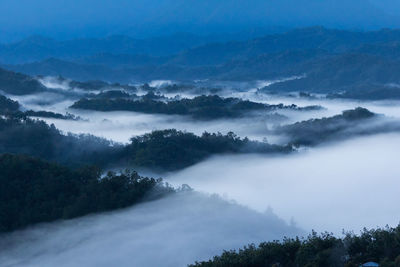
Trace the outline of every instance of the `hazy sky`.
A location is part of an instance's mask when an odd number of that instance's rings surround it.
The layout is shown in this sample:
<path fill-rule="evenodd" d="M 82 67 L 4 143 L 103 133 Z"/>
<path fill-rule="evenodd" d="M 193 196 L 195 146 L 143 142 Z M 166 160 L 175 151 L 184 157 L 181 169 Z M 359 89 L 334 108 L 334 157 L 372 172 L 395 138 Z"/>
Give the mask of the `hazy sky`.
<path fill-rule="evenodd" d="M 393 0 L 279 0 L 227 0 L 223 1 L 215 0 L 120 0 L 109 1 L 105 0 L 21 0 L 17 1 L 9 0 L 0 0 L 0 41 L 14 40 L 33 34 L 40 34 L 58 38 L 66 38 L 90 36 L 101 36 L 109 34 L 124 33 L 138 36 L 149 35 L 155 35 L 180 31 L 189 31 L 204 34 L 215 32 L 233 32 L 239 29 L 243 30 L 251 28 L 278 26 L 290 26 L 294 27 L 320 24 L 330 27 L 368 29 L 399 25 L 394 17 L 400 10 L 400 4 Z"/>

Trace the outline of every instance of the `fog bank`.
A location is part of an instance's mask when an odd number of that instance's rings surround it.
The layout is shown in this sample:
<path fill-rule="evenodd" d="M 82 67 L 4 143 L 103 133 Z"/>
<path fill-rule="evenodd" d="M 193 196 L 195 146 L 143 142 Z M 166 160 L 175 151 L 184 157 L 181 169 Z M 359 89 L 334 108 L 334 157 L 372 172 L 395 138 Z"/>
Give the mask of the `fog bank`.
<path fill-rule="evenodd" d="M 266 240 L 281 239 L 285 236 L 292 236 L 304 233 L 295 227 L 288 225 L 271 212 L 259 213 L 239 205 L 225 201 L 215 196 L 209 197 L 193 192 L 183 192 L 176 195 L 152 202 L 137 205 L 132 208 L 116 212 L 86 217 L 68 221 L 42 225 L 8 235 L 0 240 L 0 261 L 2 266 L 27 266 L 32 267 L 79 266 L 185 266 L 198 260 L 206 260 L 220 253 L 225 249 L 239 248 L 250 243 L 258 243 Z"/>
<path fill-rule="evenodd" d="M 342 229 L 358 231 L 364 227 L 372 227 L 389 225 L 396 226 L 400 221 L 400 208 L 398 204 L 400 200 L 400 171 L 399 167 L 400 135 L 396 134 L 388 134 L 354 139 L 345 142 L 332 144 L 286 156 L 272 157 L 257 156 L 253 155 L 216 157 L 177 173 L 173 173 L 168 176 L 168 181 L 175 183 L 187 183 L 197 190 L 221 194 L 233 199 L 240 203 L 260 211 L 272 206 L 278 215 L 288 221 L 294 217 L 299 226 L 307 230 L 330 231 L 340 234 Z"/>
<path fill-rule="evenodd" d="M 206 81 L 205 85 L 211 88 L 215 86 L 223 89 L 217 93 L 224 97 L 235 97 L 266 104 L 279 104 L 290 105 L 294 104 L 301 107 L 319 105 L 324 108 L 320 110 L 301 111 L 288 109 L 282 109 L 271 112 L 266 112 L 241 118 L 229 119 L 221 119 L 208 121 L 196 120 L 188 116 L 183 116 L 159 114 L 146 114 L 134 112 L 119 111 L 109 112 L 102 112 L 86 110 L 78 110 L 68 108 L 82 96 L 75 92 L 80 88 L 72 88 L 67 81 L 61 81 L 55 77 L 45 77 L 40 81 L 49 88 L 49 92 L 30 95 L 18 96 L 6 95 L 14 100 L 19 101 L 23 109 L 42 110 L 56 112 L 63 114 L 68 112 L 84 119 L 80 121 L 72 121 L 47 118 L 42 119 L 54 125 L 65 133 L 69 132 L 79 134 L 91 134 L 118 142 L 127 143 L 132 136 L 140 135 L 155 130 L 161 130 L 173 128 L 194 133 L 200 135 L 205 131 L 227 133 L 232 130 L 239 136 L 257 140 L 267 138 L 268 142 L 280 144 L 285 141 L 281 136 L 273 135 L 269 130 L 279 124 L 285 125 L 314 118 L 330 117 L 339 114 L 344 110 L 353 109 L 360 106 L 368 109 L 373 112 L 398 119 L 400 118 L 400 101 L 364 101 L 327 99 L 322 96 L 302 97 L 297 97 L 294 92 L 292 97 L 281 95 L 266 94 L 258 92 L 258 88 L 278 81 L 256 81 L 243 83 Z M 153 81 L 152 85 L 161 87 L 173 83 L 172 81 Z M 181 92 L 180 97 L 195 97 L 189 92 Z M 170 97 L 175 97 L 177 93 L 165 94 Z M 286 78 L 294 79 L 299 77 Z"/>
<path fill-rule="evenodd" d="M 42 119 L 50 124 L 53 123 L 57 128 L 65 132 L 70 132 L 78 134 L 83 133 L 88 133 L 115 141 L 124 143 L 128 142 L 131 137 L 144 134 L 155 130 L 174 129 L 191 132 L 200 135 L 205 131 L 213 133 L 220 132 L 225 134 L 231 131 L 235 132 L 239 136 L 246 136 L 252 139 L 261 140 L 268 135 L 267 131 L 279 118 L 275 119 L 274 115 L 270 116 L 269 115 L 250 118 L 228 119 L 229 120 L 222 119 L 207 121 L 192 119 L 186 116 L 155 114 L 146 114 L 134 112 L 120 111 L 105 112 L 77 110 L 69 110 L 67 111 L 86 120 L 79 121 L 63 120 L 47 118 Z"/>

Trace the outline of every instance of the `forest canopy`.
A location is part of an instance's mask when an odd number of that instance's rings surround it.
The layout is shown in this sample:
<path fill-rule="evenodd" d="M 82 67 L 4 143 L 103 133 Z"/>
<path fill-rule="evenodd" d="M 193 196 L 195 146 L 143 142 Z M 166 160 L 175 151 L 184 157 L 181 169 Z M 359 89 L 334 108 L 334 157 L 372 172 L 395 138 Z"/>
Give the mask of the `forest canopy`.
<path fill-rule="evenodd" d="M 299 107 L 295 105 L 286 106 L 282 104 L 272 105 L 264 104 L 236 98 L 225 98 L 215 95 L 204 95 L 189 99 L 185 98 L 180 100 L 158 101 L 148 97 L 137 100 L 122 98 L 111 99 L 97 98 L 88 99 L 84 98 L 74 103 L 70 108 L 80 109 L 84 109 L 102 111 L 127 111 L 140 112 L 152 114 L 187 115 L 197 119 L 202 119 L 206 120 L 224 118 L 236 118 L 244 116 L 251 112 L 267 112 L 279 109 L 308 110 L 316 110 L 322 108 L 318 106 Z"/>
<path fill-rule="evenodd" d="M 263 266 L 267 267 L 280 266 L 294 267 L 299 266 L 336 266 L 357 267 L 366 262 L 378 262 L 383 267 L 395 267 L 400 266 L 400 225 L 394 228 L 387 227 L 382 229 L 363 230 L 359 236 L 352 233 L 347 233 L 344 238 L 340 238 L 328 233 L 318 234 L 314 232 L 305 239 L 295 238 L 286 238 L 282 241 L 264 242 L 257 247 L 253 244 L 238 250 L 225 251 L 219 256 L 215 256 L 212 260 L 201 262 L 197 262 L 189 267 L 220 267 L 224 266 L 235 267 L 259 267 Z"/>
<path fill-rule="evenodd" d="M 212 155 L 220 154 L 257 153 L 286 153 L 291 151 L 290 147 L 274 145 L 262 142 L 252 141 L 246 138 L 240 138 L 231 132 L 225 135 L 220 133 L 214 134 L 206 132 L 199 136 L 193 134 L 175 130 L 170 128 L 169 130 L 157 131 L 130 139 L 132 144 L 127 145 L 125 149 L 126 157 L 130 159 L 134 166 L 142 166 L 155 169 L 174 170 L 190 166 Z"/>
<path fill-rule="evenodd" d="M 0 153 L 25 154 L 71 166 L 95 165 L 102 168 L 120 166 L 141 167 L 159 170 L 175 170 L 190 166 L 213 155 L 231 153 L 235 154 L 246 153 L 286 153 L 292 151 L 291 147 L 272 145 L 264 142 L 252 141 L 247 138 L 241 138 L 232 133 L 224 135 L 220 133 L 204 133 L 200 136 L 193 134 L 172 129 L 155 131 L 131 138 L 131 143 L 124 145 L 91 135 L 63 133 L 53 125 L 49 125 L 43 121 L 27 117 L 23 114 L 10 114 L 0 119 Z"/>
<path fill-rule="evenodd" d="M 330 117 L 326 117 L 319 119 L 311 119 L 306 121 L 302 121 L 276 128 L 273 132 L 279 135 L 284 135 L 288 137 L 290 143 L 296 146 L 304 145 L 309 146 L 316 145 L 325 141 L 340 140 L 357 135 L 364 135 L 376 133 L 395 131 L 400 131 L 400 124 L 391 122 L 389 125 L 383 121 L 375 124 L 373 120 L 380 116 L 364 108 L 359 107 L 351 110 L 345 110 L 341 114 Z M 384 120 L 383 116 L 380 117 Z"/>
<path fill-rule="evenodd" d="M 142 177 L 133 171 L 128 171 L 118 174 L 110 172 L 102 178 L 100 170 L 94 167 L 86 167 L 78 169 L 72 169 L 57 164 L 26 156 L 20 156 L 3 153 L 0 157 L 0 232 L 7 232 L 22 228 L 35 223 L 46 222 L 62 219 L 70 219 L 91 213 L 112 210 L 127 207 L 140 202 L 157 198 L 175 191 L 172 188 L 164 184 L 161 179 Z"/>

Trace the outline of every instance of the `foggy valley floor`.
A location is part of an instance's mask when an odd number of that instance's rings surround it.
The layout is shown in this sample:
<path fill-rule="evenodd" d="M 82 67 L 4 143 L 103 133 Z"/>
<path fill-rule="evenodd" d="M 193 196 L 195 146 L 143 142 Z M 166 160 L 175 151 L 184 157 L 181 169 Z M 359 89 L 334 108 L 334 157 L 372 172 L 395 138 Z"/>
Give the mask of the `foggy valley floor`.
<path fill-rule="evenodd" d="M 230 249 L 239 249 L 245 244 L 276 240 L 280 240 L 284 237 L 306 236 L 313 229 L 319 232 L 328 231 L 341 238 L 343 229 L 357 233 L 364 227 L 371 228 L 384 225 L 397 226 L 399 212 L 398 177 L 396 169 L 398 145 L 400 138 L 399 134 L 386 134 L 355 139 L 302 151 L 295 155 L 272 157 L 255 155 L 243 156 L 221 156 L 213 158 L 182 171 L 168 174 L 166 180 L 174 185 L 189 184 L 196 190 L 205 193 L 184 192 L 122 210 L 70 220 L 36 225 L 24 230 L 2 235 L 0 243 L 0 259 L 4 266 L 66 266 L 76 265 L 95 266 L 108 266 L 113 263 L 122 266 L 138 266 L 147 265 L 180 266 L 208 259 Z"/>
<path fill-rule="evenodd" d="M 400 39 L 400 0 L 395 0 L 146 0 L 65 0 L 0 0 L 0 267 L 185 267 L 400 267 Z"/>
<path fill-rule="evenodd" d="M 184 266 L 195 261 L 210 259 L 212 255 L 220 253 L 225 249 L 236 249 L 241 247 L 243 243 L 253 242 L 257 243 L 267 240 L 279 239 L 283 236 L 294 236 L 304 233 L 299 228 L 288 224 L 271 212 L 259 213 L 238 204 L 220 199 L 218 196 L 209 196 L 194 192 L 185 192 L 123 210 L 61 222 L 38 225 L 26 230 L 16 232 L 3 237 L 0 241 L 0 261 L 3 266 L 105 266 L 115 265 L 120 266 Z"/>
<path fill-rule="evenodd" d="M 398 157 L 400 134 L 388 134 L 361 138 L 356 138 L 337 144 L 327 144 L 320 147 L 302 151 L 294 155 L 272 157 L 255 155 L 216 157 L 182 171 L 168 175 L 166 179 L 174 184 L 186 183 L 203 192 L 216 193 L 261 212 L 270 208 L 280 217 L 287 221 L 294 220 L 298 226 L 309 231 L 313 229 L 319 232 L 328 231 L 340 235 L 343 230 L 353 231 L 357 232 L 364 227 L 371 228 L 384 225 L 398 226 L 400 210 L 397 204 L 400 199 L 398 192 Z"/>
<path fill-rule="evenodd" d="M 342 237 L 342 230 L 358 232 L 365 227 L 372 228 L 387 225 L 394 227 L 399 223 L 399 207 L 397 158 L 400 138 L 397 128 L 390 130 L 387 125 L 395 125 L 400 117 L 398 101 L 363 101 L 296 98 L 284 96 L 226 92 L 224 96 L 235 95 L 255 102 L 304 106 L 321 105 L 324 109 L 312 111 L 276 110 L 287 118 L 280 122 L 271 121 L 269 117 L 262 117 L 211 120 L 206 122 L 183 116 L 154 114 L 120 111 L 104 112 L 69 109 L 75 99 L 54 94 L 46 95 L 47 103 L 42 103 L 44 95 L 8 96 L 19 101 L 24 109 L 55 111 L 63 114 L 67 112 L 83 119 L 73 120 L 42 118 L 64 132 L 91 134 L 127 144 L 131 137 L 157 130 L 174 128 L 200 134 L 205 131 L 226 133 L 232 130 L 240 136 L 258 140 L 266 139 L 272 143 L 283 144 L 288 140 L 270 131 L 279 124 L 288 125 L 311 119 L 331 117 L 347 110 L 362 106 L 386 118 L 377 118 L 373 121 L 361 121 L 348 124 L 345 139 L 331 139 L 313 147 L 301 146 L 293 153 L 285 155 L 215 155 L 185 169 L 171 172 L 140 169 L 141 174 L 154 177 L 164 177 L 165 181 L 177 187 L 187 183 L 194 191 L 184 192 L 115 212 L 87 216 L 71 220 L 40 224 L 8 234 L 3 234 L 1 239 L 0 260 L 7 266 L 51 266 L 56 263 L 60 266 L 82 265 L 89 266 L 108 266 L 112 263 L 120 266 L 145 265 L 182 266 L 199 261 L 203 261 L 230 249 L 238 249 L 247 244 L 281 239 L 285 237 L 306 236 L 311 230 L 332 232 L 335 236 Z M 357 127 L 373 127 L 382 123 L 387 128 L 363 136 L 358 134 Z M 188 252 L 182 255 L 181 251 L 188 248 Z M 153 256 L 153 250 L 162 251 Z"/>
<path fill-rule="evenodd" d="M 400 102 L 396 100 L 333 99 L 321 94 L 303 95 L 299 92 L 277 94 L 259 91 L 261 86 L 274 84 L 274 81 L 230 82 L 207 82 L 208 88 L 179 85 L 182 91 L 167 91 L 174 81 L 154 81 L 133 86 L 98 83 L 80 83 L 55 77 L 38 78 L 45 91 L 18 95 L 3 92 L 1 118 L 3 125 L 0 146 L 1 152 L 31 154 L 52 161 L 59 160 L 73 169 L 86 164 L 98 164 L 104 179 L 108 170 L 134 169 L 149 177 L 160 177 L 176 188 L 186 184 L 194 189 L 150 200 L 144 198 L 128 208 L 112 211 L 117 208 L 129 206 L 130 202 L 118 204 L 118 193 L 113 206 L 98 207 L 76 216 L 66 216 L 64 210 L 52 219 L 37 222 L 0 236 L 0 261 L 6 266 L 68 266 L 108 266 L 113 263 L 122 266 L 184 266 L 199 261 L 206 261 L 226 250 L 239 249 L 246 245 L 298 236 L 305 237 L 312 231 L 333 233 L 335 237 L 343 237 L 343 230 L 358 234 L 363 228 L 396 227 L 400 221 L 399 214 L 398 152 L 400 148 Z M 122 110 L 102 111 L 71 108 L 77 101 L 85 98 L 108 102 L 123 99 L 132 104 L 183 101 L 196 104 L 199 110 L 203 110 L 205 117 L 162 113 L 154 108 L 146 113 Z M 215 102 L 230 99 L 244 109 L 233 110 L 229 104 L 223 109 L 239 116 L 223 117 L 214 115 Z M 35 135 L 52 139 L 45 144 L 56 153 L 52 155 L 39 148 Z M 185 152 L 182 164 L 173 164 L 176 154 Z M 260 103 L 266 108 L 253 113 L 245 111 L 247 107 L 259 107 Z M 197 147 L 193 140 L 202 141 L 203 147 Z M 89 89 L 73 87 L 74 82 Z M 29 143 L 22 141 L 26 137 L 33 142 Z M 104 90 L 90 87 L 105 86 Z M 221 86 L 218 90 L 209 88 Z M 147 102 L 145 98 L 155 98 Z"/>

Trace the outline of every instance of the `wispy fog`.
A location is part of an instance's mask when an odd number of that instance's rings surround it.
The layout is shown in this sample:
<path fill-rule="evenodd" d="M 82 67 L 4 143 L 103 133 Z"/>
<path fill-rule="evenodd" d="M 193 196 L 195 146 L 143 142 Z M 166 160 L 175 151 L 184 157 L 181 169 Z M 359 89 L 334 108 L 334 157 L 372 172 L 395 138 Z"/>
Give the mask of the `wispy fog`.
<path fill-rule="evenodd" d="M 56 112 L 64 113 L 70 105 L 72 105 L 77 98 L 70 98 L 66 96 L 56 92 L 45 92 L 29 95 L 23 95 L 19 96 L 11 95 L 5 95 L 8 97 L 18 102 L 22 105 L 22 109 L 27 110 L 36 110 L 34 111 L 42 110 Z"/>
<path fill-rule="evenodd" d="M 290 99 L 282 98 L 269 98 L 267 100 L 259 102 L 292 104 L 294 103 L 300 106 L 314 105 L 319 104 L 326 108 L 322 110 L 310 111 L 278 110 L 277 113 L 284 116 L 278 117 L 273 114 L 265 114 L 261 116 L 253 116 L 245 118 L 221 120 L 203 121 L 194 120 L 189 117 L 158 114 L 146 114 L 131 112 L 104 112 L 62 109 L 62 105 L 56 105 L 58 108 L 50 106 L 45 109 L 56 110 L 61 113 L 69 112 L 88 120 L 80 121 L 71 121 L 52 119 L 44 119 L 50 123 L 54 123 L 56 127 L 66 132 L 81 133 L 89 133 L 119 142 L 128 142 L 132 136 L 146 133 L 153 130 L 158 130 L 174 128 L 200 134 L 205 131 L 226 133 L 232 131 L 243 137 L 247 136 L 252 139 L 259 140 L 266 138 L 271 143 L 279 143 L 283 140 L 281 137 L 273 135 L 268 131 L 278 124 L 287 124 L 309 119 L 333 116 L 340 114 L 344 110 L 353 109 L 361 105 L 369 109 L 374 112 L 398 119 L 400 116 L 400 103 L 373 102 L 335 101 L 328 100 L 324 101 L 319 100 Z M 63 105 L 71 103 L 67 101 Z"/>
<path fill-rule="evenodd" d="M 61 80 L 57 77 L 47 76 L 48 77 L 39 78 L 38 81 L 46 87 L 50 89 L 71 90 L 72 89 L 69 84 L 69 81 L 67 80 Z"/>
<path fill-rule="evenodd" d="M 225 133 L 232 131 L 241 136 L 248 136 L 249 138 L 261 140 L 267 136 L 268 127 L 277 122 L 273 119 L 269 120 L 269 117 L 261 117 L 237 119 L 226 120 L 198 121 L 192 119 L 188 117 L 157 114 L 146 114 L 131 112 L 104 112 L 68 110 L 69 112 L 89 120 L 79 121 L 72 121 L 53 119 L 43 119 L 49 123 L 54 123 L 56 127 L 65 132 L 80 133 L 89 133 L 119 142 L 128 142 L 132 136 L 144 134 L 154 130 L 158 130 L 174 128 L 179 130 L 183 130 L 201 135 L 204 131 Z"/>
<path fill-rule="evenodd" d="M 297 93 L 293 93 L 293 97 L 281 95 L 275 95 L 259 93 L 256 91 L 245 92 L 231 92 L 228 94 L 241 98 L 260 103 L 275 104 L 283 103 L 283 104 L 288 105 L 295 104 L 299 106 L 321 105 L 324 109 L 320 110 L 304 112 L 299 112 L 288 110 L 279 112 L 289 117 L 288 123 L 315 118 L 328 117 L 339 114 L 344 110 L 353 109 L 357 107 L 363 107 L 368 109 L 373 112 L 396 118 L 400 118 L 400 101 L 395 100 L 365 101 L 345 99 L 327 99 L 323 96 L 316 96 L 315 98 L 297 97 Z"/>
<path fill-rule="evenodd" d="M 149 83 L 149 84 L 151 87 L 155 87 L 157 88 L 168 85 L 172 85 L 173 83 L 173 81 L 169 80 L 154 80 Z"/>
<path fill-rule="evenodd" d="M 283 104 L 288 105 L 295 104 L 302 107 L 313 105 L 320 105 L 324 109 L 308 111 L 298 111 L 289 109 L 276 111 L 281 117 L 266 113 L 261 116 L 251 116 L 246 118 L 236 119 L 205 121 L 194 120 L 189 117 L 157 114 L 144 114 L 132 112 L 103 112 L 69 109 L 68 107 L 82 96 L 78 94 L 65 94 L 66 90 L 76 90 L 69 86 L 69 81 L 51 77 L 41 78 L 42 83 L 55 90 L 50 92 L 21 96 L 7 96 L 20 102 L 24 109 L 43 110 L 61 113 L 69 112 L 84 119 L 80 121 L 72 121 L 53 119 L 49 118 L 45 119 L 48 123 L 54 123 L 56 127 L 65 132 L 79 133 L 88 133 L 123 143 L 128 142 L 132 136 L 139 135 L 155 130 L 174 128 L 200 134 L 205 131 L 226 133 L 232 131 L 242 137 L 246 136 L 252 139 L 259 140 L 266 138 L 271 143 L 281 143 L 287 140 L 279 136 L 273 135 L 268 131 L 278 124 L 288 124 L 309 119 L 333 116 L 339 114 L 344 110 L 353 109 L 359 106 L 367 108 L 371 111 L 398 119 L 400 118 L 400 101 L 374 101 L 332 100 L 319 96 L 307 98 L 298 96 L 294 92 L 292 97 L 259 93 L 257 89 L 263 85 L 281 81 L 278 79 L 273 81 L 233 82 L 215 82 L 205 81 L 198 84 L 223 88 L 218 94 L 227 97 L 236 97 L 262 103 L 273 104 Z M 161 87 L 174 82 L 167 80 L 163 81 L 152 81 L 152 86 Z M 180 97 L 194 97 L 193 92 L 182 92 Z M 173 97 L 177 94 L 168 93 L 167 96 Z M 286 78 L 293 79 L 302 77 Z"/>
<path fill-rule="evenodd" d="M 333 144 L 318 148 L 302 151 L 295 155 L 275 157 L 249 156 L 231 156 L 217 157 L 177 173 L 173 173 L 168 176 L 169 181 L 177 184 L 184 183 L 189 184 L 197 190 L 216 193 L 232 198 L 238 202 L 260 211 L 272 206 L 277 215 L 288 221 L 292 218 L 303 228 L 308 230 L 315 229 L 319 231 L 331 231 L 340 234 L 342 229 L 358 231 L 364 227 L 370 227 L 383 226 L 387 224 L 395 226 L 400 222 L 400 208 L 398 204 L 400 200 L 400 172 L 399 166 L 400 135 L 390 134 L 350 140 L 346 142 Z"/>
<path fill-rule="evenodd" d="M 184 266 L 197 260 L 205 260 L 226 250 L 238 248 L 250 243 L 254 243 L 307 233 L 312 229 L 319 231 L 331 231 L 339 235 L 343 229 L 357 232 L 364 227 L 395 226 L 400 222 L 400 171 L 399 166 L 400 134 L 375 135 L 361 138 L 356 136 L 374 129 L 382 129 L 381 125 L 397 126 L 400 118 L 400 102 L 367 102 L 270 95 L 258 93 L 257 86 L 265 86 L 268 82 L 255 81 L 251 86 L 247 84 L 235 91 L 229 88 L 221 92 L 222 96 L 232 96 L 270 104 L 295 104 L 299 106 L 320 105 L 325 109 L 312 111 L 276 110 L 281 116 L 278 120 L 267 114 L 236 119 L 207 121 L 195 120 L 189 117 L 129 112 L 104 112 L 75 110 L 67 108 L 81 96 L 62 93 L 69 89 L 67 84 L 56 85 L 57 81 L 47 79 L 41 82 L 55 90 L 40 94 L 10 97 L 23 104 L 23 109 L 44 110 L 62 113 L 69 112 L 84 120 L 43 119 L 65 132 L 86 133 L 125 143 L 133 136 L 157 130 L 174 128 L 200 134 L 205 131 L 226 133 L 232 131 L 242 137 L 261 140 L 266 137 L 272 143 L 282 142 L 285 137 L 271 135 L 269 130 L 277 124 L 287 124 L 313 118 L 329 117 L 360 106 L 389 117 L 362 121 L 354 127 L 346 128 L 342 134 L 347 141 L 338 141 L 336 136 L 323 145 L 312 149 L 303 149 L 289 155 L 270 156 L 250 155 L 214 157 L 182 171 L 163 175 L 167 181 L 175 185 L 188 184 L 196 190 L 208 194 L 216 193 L 226 199 L 235 200 L 235 204 L 214 196 L 210 197 L 199 193 L 187 192 L 156 201 L 142 204 L 125 210 L 68 221 L 41 225 L 0 238 L 0 266 L 11 266 Z M 172 81 L 153 81 L 152 86 L 163 87 Z M 289 222 L 296 222 L 298 228 Z"/>
<path fill-rule="evenodd" d="M 246 244 L 268 240 L 281 239 L 285 236 L 292 236 L 304 233 L 294 226 L 288 225 L 271 212 L 259 213 L 233 203 L 225 201 L 215 196 L 208 197 L 194 192 L 186 192 L 160 200 L 139 205 L 132 208 L 112 213 L 97 215 L 69 221 L 42 225 L 6 236 L 0 240 L 0 258 L 1 266 L 27 266 L 31 267 L 62 266 L 184 266 L 197 260 L 206 260 L 226 249 L 239 248 Z"/>
<path fill-rule="evenodd" d="M 272 80 L 268 80 L 258 81 L 256 84 L 257 87 L 260 88 L 266 87 L 274 84 L 279 83 L 295 80 L 306 78 L 306 77 L 305 73 L 304 75 L 288 77 L 279 79 Z"/>

